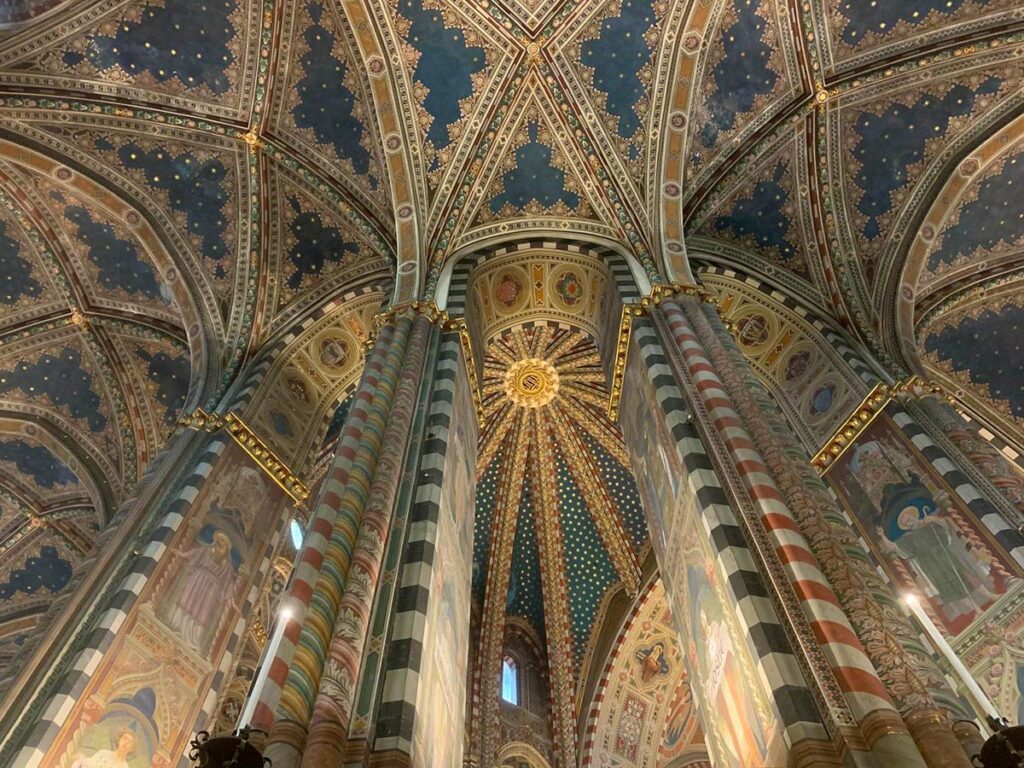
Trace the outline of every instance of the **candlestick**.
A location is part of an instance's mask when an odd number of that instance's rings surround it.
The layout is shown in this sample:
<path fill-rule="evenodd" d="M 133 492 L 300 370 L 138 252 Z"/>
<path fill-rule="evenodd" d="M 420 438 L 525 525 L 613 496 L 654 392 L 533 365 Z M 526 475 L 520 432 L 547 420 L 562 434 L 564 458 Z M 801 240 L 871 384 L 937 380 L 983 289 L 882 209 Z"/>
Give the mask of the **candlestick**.
<path fill-rule="evenodd" d="M 984 693 L 968 669 L 959 658 L 927 614 L 916 595 L 908 594 L 903 597 L 903 601 L 917 619 L 936 648 L 948 662 L 953 670 L 973 697 L 975 705 L 981 709 L 984 714 L 997 720 L 1002 719 L 990 699 Z"/>
<path fill-rule="evenodd" d="M 292 612 L 289 608 L 285 608 L 280 611 L 277 624 L 272 637 L 265 647 L 257 677 L 238 722 L 239 728 L 249 725 L 269 675 L 270 667 L 282 641 L 285 630 L 292 617 Z"/>

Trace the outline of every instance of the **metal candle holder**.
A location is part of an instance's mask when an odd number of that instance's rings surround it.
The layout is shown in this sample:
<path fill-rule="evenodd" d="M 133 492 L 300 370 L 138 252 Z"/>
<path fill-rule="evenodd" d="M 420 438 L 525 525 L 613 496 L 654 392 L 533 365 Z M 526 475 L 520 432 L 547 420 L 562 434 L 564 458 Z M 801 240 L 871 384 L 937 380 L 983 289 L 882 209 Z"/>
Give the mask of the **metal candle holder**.
<path fill-rule="evenodd" d="M 266 734 L 266 732 L 245 726 L 232 734 L 211 737 L 208 731 L 199 731 L 191 742 L 188 757 L 197 768 L 271 768 L 272 762 L 270 758 L 264 757 L 258 748 L 248 741 L 252 733 Z"/>

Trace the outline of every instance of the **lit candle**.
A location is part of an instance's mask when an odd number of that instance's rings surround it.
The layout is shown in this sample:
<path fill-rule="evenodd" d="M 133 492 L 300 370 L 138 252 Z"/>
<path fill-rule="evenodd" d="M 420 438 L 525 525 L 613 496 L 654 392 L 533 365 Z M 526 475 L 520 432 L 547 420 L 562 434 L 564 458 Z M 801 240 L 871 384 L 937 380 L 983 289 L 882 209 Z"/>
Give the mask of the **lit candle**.
<path fill-rule="evenodd" d="M 249 724 L 254 713 L 269 675 L 270 668 L 282 641 L 285 630 L 292 617 L 292 611 L 286 607 L 280 611 L 277 623 L 272 637 L 264 649 L 258 674 L 255 682 L 251 690 L 244 709 L 238 721 L 238 729 Z"/>
<path fill-rule="evenodd" d="M 905 594 L 903 601 L 914 615 L 926 632 L 937 650 L 943 655 L 969 692 L 975 703 L 989 717 L 999 720 L 1000 716 L 993 704 L 984 693 L 968 669 L 959 658 L 927 614 L 916 595 L 912 594 Z"/>

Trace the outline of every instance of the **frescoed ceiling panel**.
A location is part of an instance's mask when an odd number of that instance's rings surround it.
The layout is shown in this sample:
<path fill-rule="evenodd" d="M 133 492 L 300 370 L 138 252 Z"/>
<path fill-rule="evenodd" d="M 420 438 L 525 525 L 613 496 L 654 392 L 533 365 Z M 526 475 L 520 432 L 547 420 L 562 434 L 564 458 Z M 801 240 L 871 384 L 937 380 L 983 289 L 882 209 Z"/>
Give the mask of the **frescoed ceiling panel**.
<path fill-rule="evenodd" d="M 68 90 L 90 96 L 111 96 L 230 119 L 245 119 L 254 88 L 256 48 L 262 21 L 260 4 L 234 0 L 206 0 L 198 5 L 190 0 L 156 0 L 149 2 L 106 1 L 86 5 L 68 2 L 43 25 L 28 25 L 5 40 L 0 56 L 0 83 L 18 86 Z"/>
<path fill-rule="evenodd" d="M 483 11 L 474 4 L 458 5 L 427 0 L 399 0 L 393 20 L 403 51 L 415 109 L 415 123 L 421 132 L 415 139 L 422 146 L 422 161 L 432 188 L 436 186 L 447 169 L 455 165 L 457 144 L 466 136 L 465 124 L 468 117 L 495 96 L 493 92 L 485 94 L 485 88 L 495 76 L 496 65 L 504 56 L 497 30 L 486 21 Z"/>
<path fill-rule="evenodd" d="M 805 6 L 805 21 L 814 31 L 824 63 L 825 73 L 830 76 L 861 67 L 917 49 L 925 49 L 950 40 L 984 33 L 1012 21 L 1016 4 L 1011 0 L 915 0 L 911 2 L 876 2 L 872 0 L 826 0 Z"/>
<path fill-rule="evenodd" d="M 788 134 L 784 133 L 765 148 L 761 154 L 749 158 L 721 182 L 688 222 L 688 244 L 691 251 L 700 251 L 707 240 L 714 244 L 731 246 L 763 270 L 766 265 L 791 272 L 806 281 L 812 280 L 812 264 L 819 262 L 812 230 L 808 238 L 808 213 L 802 189 L 807 189 L 807 166 L 803 130 Z"/>
<path fill-rule="evenodd" d="M 651 92 L 655 78 L 655 58 L 665 33 L 664 22 L 670 4 L 661 0 L 609 0 L 594 5 L 594 12 L 581 17 L 578 33 L 573 23 L 562 33 L 572 37 L 561 53 L 565 61 L 576 68 L 590 94 L 591 105 L 602 121 L 606 132 L 613 142 L 619 158 L 630 170 L 634 185 L 644 192 L 645 163 L 648 153 L 650 120 L 652 115 Z"/>
<path fill-rule="evenodd" d="M 50 151 L 80 163 L 85 171 L 115 187 L 123 200 L 137 201 L 136 208 L 145 213 L 123 214 L 124 221 L 133 231 L 142 228 L 142 219 L 153 219 L 190 280 L 203 279 L 202 291 L 208 295 L 226 324 L 239 275 L 246 266 L 253 235 L 249 201 L 253 190 L 244 143 L 175 127 L 153 129 L 135 115 L 94 117 L 80 125 L 68 125 L 67 119 L 32 114 L 25 121 L 28 133 Z M 66 169 L 56 175 L 58 183 L 83 188 L 89 181 Z M 160 265 L 165 281 L 173 266 L 171 257 L 165 257 Z"/>
<path fill-rule="evenodd" d="M 288 61 L 271 105 L 272 132 L 290 146 L 300 151 L 306 160 L 347 188 L 383 222 L 392 224 L 390 200 L 383 168 L 383 145 L 378 134 L 366 68 L 362 66 L 357 45 L 340 5 L 305 0 L 288 4 L 289 14 L 282 39 L 280 56 Z"/>
<path fill-rule="evenodd" d="M 969 291 L 943 311 L 933 313 L 917 331 L 918 344 L 926 370 L 967 403 L 978 403 L 984 413 L 991 413 L 998 424 L 1010 430 L 1024 428 L 1024 389 L 1020 386 L 1024 378 L 1024 286 L 1019 279 L 999 287 Z"/>
<path fill-rule="evenodd" d="M 50 434 L 29 422 L 12 419 L 0 419 L 0 487 L 8 496 L 17 499 L 17 508 L 27 508 L 38 514 L 71 507 L 97 506 L 99 495 L 87 470 L 77 457 Z M 13 503 L 7 511 L 13 514 L 15 507 Z"/>
<path fill-rule="evenodd" d="M 393 266 L 393 254 L 382 249 L 383 243 L 370 232 L 358 229 L 340 206 L 323 201 L 323 196 L 283 164 L 272 160 L 268 165 L 268 185 L 273 191 L 269 199 L 269 273 L 274 276 L 269 282 L 268 294 L 270 326 L 277 327 L 339 290 L 372 280 L 383 283 Z"/>
<path fill-rule="evenodd" d="M 55 285 L 53 271 L 48 266 L 53 263 L 51 253 L 45 261 L 43 254 L 49 251 L 46 242 L 10 196 L 10 177 L 3 173 L 4 169 L 0 165 L 0 263 L 3 267 L 0 277 L 0 333 L 24 323 L 66 310 L 68 305 L 64 293 Z"/>
<path fill-rule="evenodd" d="M 764 0 L 731 0 L 716 7 L 717 23 L 710 29 L 694 80 L 693 106 L 687 121 L 690 127 L 686 157 L 686 172 L 690 186 L 700 186 L 724 156 L 758 129 L 763 128 L 780 109 L 803 93 L 787 19 L 779 15 L 782 5 Z"/>
<path fill-rule="evenodd" d="M 922 72 L 919 67 L 856 87 L 827 102 L 824 124 L 828 137 L 821 181 L 831 190 L 829 209 L 836 219 L 833 229 L 827 231 L 830 254 L 845 285 L 845 300 L 853 306 L 863 334 L 875 327 L 865 315 L 895 278 L 893 268 L 902 268 L 902 253 L 913 234 L 909 223 L 928 202 L 934 187 L 947 177 L 950 161 L 1006 119 L 1019 102 L 1024 68 L 1017 56 L 999 46 L 964 57 L 944 59 Z"/>

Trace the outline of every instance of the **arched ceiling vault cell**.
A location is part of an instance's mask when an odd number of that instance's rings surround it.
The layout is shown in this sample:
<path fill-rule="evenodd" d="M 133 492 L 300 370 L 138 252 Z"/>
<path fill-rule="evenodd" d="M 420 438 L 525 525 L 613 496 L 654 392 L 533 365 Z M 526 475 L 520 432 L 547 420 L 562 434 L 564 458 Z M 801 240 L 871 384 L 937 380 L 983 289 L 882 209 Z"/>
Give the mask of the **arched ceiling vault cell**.
<path fill-rule="evenodd" d="M 1024 365 L 1019 339 L 1024 291 L 1024 198 L 1019 191 L 1024 181 L 1024 117 L 1019 117 L 994 134 L 959 163 L 928 210 L 911 243 L 900 282 L 898 302 L 890 319 L 898 352 L 914 371 L 936 380 L 991 427 L 1018 444 L 1024 420 L 1024 405 L 1018 397 Z"/>
<path fill-rule="evenodd" d="M 1009 3 L 928 2 L 911 6 L 821 1 L 801 5 L 731 2 L 692 5 L 681 29 L 658 154 L 657 185 L 662 194 L 654 213 L 654 227 L 670 260 L 682 266 L 686 248 L 694 246 L 751 270 L 764 261 L 809 295 L 817 291 L 820 309 L 855 329 L 893 369 L 900 367 L 879 323 L 895 300 L 892 287 L 918 222 L 944 180 L 964 154 L 1020 111 L 1020 66 L 1014 29 L 1005 27 L 1013 12 Z"/>

